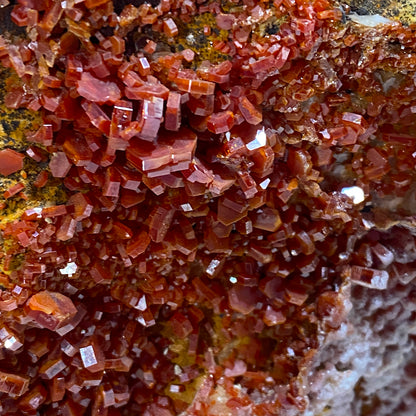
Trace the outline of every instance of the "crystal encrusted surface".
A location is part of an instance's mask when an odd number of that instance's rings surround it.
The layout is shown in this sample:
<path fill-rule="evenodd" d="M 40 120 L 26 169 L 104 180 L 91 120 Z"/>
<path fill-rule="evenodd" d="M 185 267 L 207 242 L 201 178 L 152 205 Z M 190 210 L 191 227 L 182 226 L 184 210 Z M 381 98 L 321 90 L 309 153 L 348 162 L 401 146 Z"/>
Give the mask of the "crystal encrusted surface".
<path fill-rule="evenodd" d="M 42 122 L 26 134 L 26 148 L 6 145 L 0 152 L 0 173 L 4 182 L 21 174 L 27 157 L 38 168 L 33 186 L 42 190 L 61 182 L 66 198 L 29 207 L 17 218 L 7 219 L 6 211 L 20 200 L 31 200 L 24 190 L 33 183 L 16 179 L 4 192 L 0 286 L 0 415 L 140 415 L 149 416 L 198 415 L 339 415 L 340 409 L 351 414 L 400 415 L 412 410 L 414 293 L 416 250 L 414 231 L 414 160 L 416 153 L 415 38 L 412 29 L 393 23 L 371 29 L 347 20 L 349 9 L 324 0 L 224 3 L 162 0 L 149 3 L 96 0 L 59 2 L 22 0 L 13 9 L 12 20 L 27 31 L 25 39 L 0 38 L 0 62 L 19 76 L 9 80 L 4 103 L 10 108 L 37 111 Z M 409 384 L 398 393 L 389 383 Z"/>

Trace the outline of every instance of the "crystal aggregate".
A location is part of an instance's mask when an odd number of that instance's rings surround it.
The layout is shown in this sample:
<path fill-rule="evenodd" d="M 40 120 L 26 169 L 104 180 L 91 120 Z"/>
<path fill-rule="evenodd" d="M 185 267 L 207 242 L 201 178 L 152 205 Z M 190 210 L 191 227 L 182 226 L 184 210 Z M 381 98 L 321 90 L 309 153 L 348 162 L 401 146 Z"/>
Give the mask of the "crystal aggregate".
<path fill-rule="evenodd" d="M 315 388 L 321 354 L 333 339 L 342 339 L 355 293 L 357 299 L 408 290 L 415 277 L 414 187 L 416 39 L 412 29 L 393 22 L 372 30 L 343 20 L 345 9 L 326 0 L 275 0 L 272 4 L 248 0 L 231 3 L 164 0 L 147 3 L 103 0 L 19 0 L 10 15 L 14 23 L 26 29 L 26 36 L 13 43 L 7 36 L 0 37 L 0 63 L 15 72 L 20 80 L 9 84 L 5 104 L 40 111 L 45 123 L 27 134 L 27 153 L 8 148 L 0 151 L 0 175 L 6 179 L 22 170 L 27 156 L 44 167 L 34 186 L 45 187 L 57 177 L 66 189 L 67 201 L 61 205 L 50 201 L 3 226 L 0 283 L 0 415 L 133 415 L 155 416 L 192 415 L 296 415 L 321 406 Z M 18 182 L 3 194 L 7 205 L 24 196 L 25 184 Z M 360 198 L 344 190 L 359 188 Z"/>

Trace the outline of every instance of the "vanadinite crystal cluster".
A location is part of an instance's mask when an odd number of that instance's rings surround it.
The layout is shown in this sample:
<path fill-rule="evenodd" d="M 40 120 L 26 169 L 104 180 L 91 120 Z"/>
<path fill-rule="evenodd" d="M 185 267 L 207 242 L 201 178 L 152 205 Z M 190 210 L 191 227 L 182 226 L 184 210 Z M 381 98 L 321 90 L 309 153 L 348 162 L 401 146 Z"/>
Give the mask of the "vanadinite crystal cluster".
<path fill-rule="evenodd" d="M 117 416 L 362 416 L 414 416 L 416 399 L 416 290 L 414 286 L 416 275 L 416 29 L 385 18 L 355 14 L 354 8 L 326 0 L 148 0 L 20 0 L 15 4 L 0 0 L 9 31 L 0 37 L 4 104 L 0 108 L 0 240 L 0 415 Z M 12 134 L 20 126 L 23 139 Z"/>

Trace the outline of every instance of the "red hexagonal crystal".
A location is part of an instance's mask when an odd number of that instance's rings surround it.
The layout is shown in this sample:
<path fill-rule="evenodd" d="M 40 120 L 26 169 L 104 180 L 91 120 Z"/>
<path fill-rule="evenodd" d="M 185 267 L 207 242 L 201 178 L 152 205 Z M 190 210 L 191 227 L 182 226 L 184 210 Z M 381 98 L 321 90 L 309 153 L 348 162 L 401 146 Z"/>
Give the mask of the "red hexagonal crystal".
<path fill-rule="evenodd" d="M 9 395 L 12 397 L 22 396 L 28 389 L 30 380 L 30 378 L 25 376 L 21 376 L 11 373 L 7 373 L 0 370 L 0 391 Z"/>
<path fill-rule="evenodd" d="M 80 95 L 88 100 L 93 102 L 104 103 L 109 102 L 113 103 L 121 98 L 121 93 L 116 83 L 110 82 L 102 81 L 94 77 L 88 72 L 83 72 L 80 79 L 77 83 L 77 90 Z"/>
<path fill-rule="evenodd" d="M 0 151 L 0 174 L 6 176 L 7 176 L 20 170 L 23 168 L 23 161 L 25 156 L 22 154 L 11 149 L 5 149 Z"/>
<path fill-rule="evenodd" d="M 45 290 L 34 295 L 27 301 L 28 315 L 36 321 L 42 326 L 53 330 L 64 325 L 73 317 L 77 314 L 77 310 L 69 297 L 56 292 L 52 292 Z"/>
<path fill-rule="evenodd" d="M 64 152 L 57 152 L 57 153 L 53 155 L 50 161 L 49 166 L 51 170 L 52 175 L 57 178 L 61 178 L 65 177 L 68 173 L 71 167 L 71 165 L 67 157 Z"/>

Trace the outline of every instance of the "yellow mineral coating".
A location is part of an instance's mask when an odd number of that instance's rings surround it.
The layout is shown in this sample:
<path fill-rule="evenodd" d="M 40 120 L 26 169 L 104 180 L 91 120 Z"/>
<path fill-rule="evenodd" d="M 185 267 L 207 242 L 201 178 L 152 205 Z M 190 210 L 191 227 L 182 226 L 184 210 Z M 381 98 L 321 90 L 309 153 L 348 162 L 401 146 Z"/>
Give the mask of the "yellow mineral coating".
<path fill-rule="evenodd" d="M 214 42 L 227 41 L 228 37 L 228 31 L 219 29 L 216 24 L 216 20 L 213 14 L 209 13 L 205 13 L 194 17 L 189 24 L 178 23 L 179 34 L 175 41 L 177 47 L 179 51 L 185 49 L 192 49 L 195 53 L 195 60 L 194 64 L 205 60 L 209 60 L 212 63 L 220 62 L 228 59 L 228 56 L 213 48 Z M 211 34 L 206 36 L 204 33 L 204 27 L 207 26 L 211 28 Z"/>
<path fill-rule="evenodd" d="M 167 386 L 165 390 L 165 394 L 174 400 L 180 400 L 188 404 L 192 403 L 195 397 L 196 393 L 200 388 L 207 376 L 205 375 L 201 375 L 185 385 L 185 390 L 181 392 L 177 392 L 171 391 L 175 383 Z M 184 384 L 177 383 L 183 386 Z"/>
<path fill-rule="evenodd" d="M 24 211 L 30 208 L 49 206 L 65 202 L 66 197 L 61 184 L 56 180 L 50 179 L 45 187 L 41 188 L 37 188 L 33 186 L 33 182 L 42 170 L 48 170 L 48 163 L 38 163 L 26 156 L 24 160 L 24 166 L 22 170 L 6 177 L 0 175 L 0 230 L 6 224 L 12 221 L 19 219 Z M 8 86 L 19 82 L 16 76 L 4 69 L 0 69 L 0 149 L 10 148 L 22 153 L 31 145 L 26 140 L 27 132 L 36 130 L 40 126 L 42 121 L 39 113 L 34 112 L 24 109 L 9 109 L 4 104 L 4 99 L 6 92 Z M 27 199 L 25 199 L 18 195 L 8 199 L 4 199 L 4 192 L 19 182 L 25 185 L 23 192 Z"/>
<path fill-rule="evenodd" d="M 212 316 L 213 338 L 209 340 L 213 343 L 212 347 L 218 360 L 217 364 L 221 364 L 221 360 L 226 360 L 230 355 L 236 346 L 240 346 L 248 345 L 250 341 L 250 337 L 237 337 L 230 342 L 224 335 L 224 331 L 222 318 L 216 316 Z M 180 338 L 174 335 L 168 324 L 160 331 L 163 336 L 169 338 L 172 342 L 169 347 L 170 351 L 178 355 L 171 360 L 180 368 L 188 367 L 196 363 L 195 356 L 188 355 L 189 345 L 189 340 Z M 201 375 L 185 385 L 179 382 L 174 382 L 167 386 L 165 390 L 165 394 L 175 400 L 181 400 L 189 404 L 194 400 L 195 395 L 206 378 L 206 371 L 202 371 Z M 186 386 L 184 391 L 174 392 L 174 385 Z"/>
<path fill-rule="evenodd" d="M 189 346 L 189 342 L 187 339 L 183 339 L 175 337 L 176 338 L 171 338 L 174 342 L 168 347 L 171 351 L 177 354 L 176 358 L 172 359 L 173 362 L 182 367 L 185 367 L 194 364 L 195 360 L 195 357 L 188 354 Z"/>
<path fill-rule="evenodd" d="M 25 156 L 23 169 L 6 177 L 0 175 L 0 231 L 4 228 L 6 224 L 20 219 L 25 210 L 32 208 L 49 206 L 66 202 L 66 196 L 61 183 L 52 177 L 44 188 L 37 188 L 33 186 L 33 182 L 42 170 L 48 170 L 48 162 L 38 163 L 27 156 Z M 42 121 L 39 113 L 23 109 L 9 109 L 4 104 L 4 99 L 8 86 L 19 82 L 16 76 L 4 69 L 0 69 L 0 149 L 10 148 L 24 154 L 26 150 L 30 145 L 26 140 L 27 132 L 36 130 L 40 126 Z M 4 278 L 14 270 L 19 268 L 24 258 L 24 254 L 22 253 L 14 256 L 8 270 L 3 269 L 4 257 L 0 258 L 0 271 Z M 25 186 L 22 192 L 25 196 L 18 194 L 8 199 L 4 199 L 4 192 L 19 182 Z M 15 244 L 13 238 L 0 236 L 0 243 L 4 254 Z"/>

